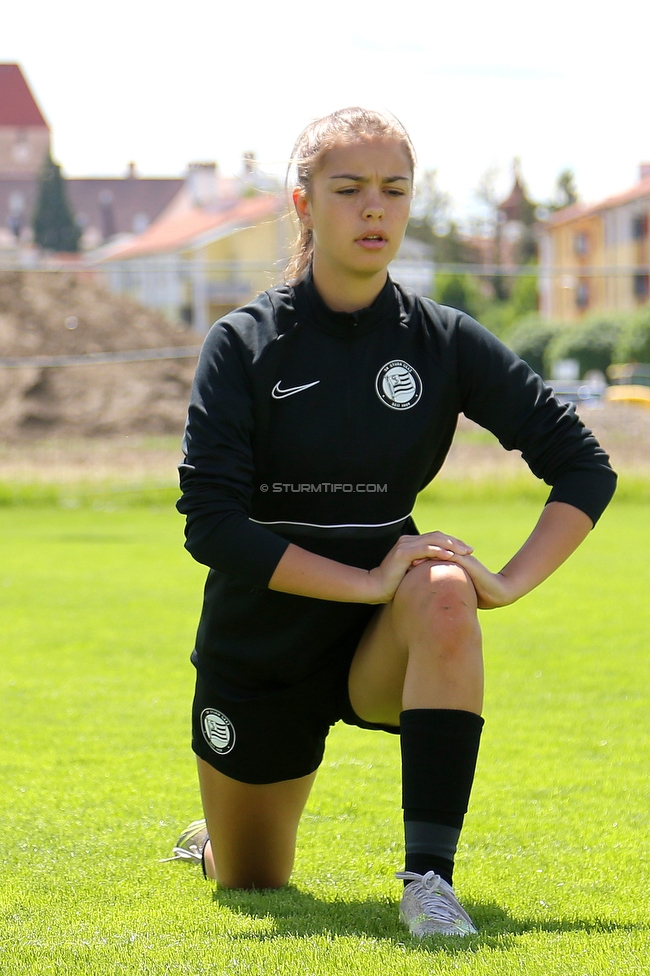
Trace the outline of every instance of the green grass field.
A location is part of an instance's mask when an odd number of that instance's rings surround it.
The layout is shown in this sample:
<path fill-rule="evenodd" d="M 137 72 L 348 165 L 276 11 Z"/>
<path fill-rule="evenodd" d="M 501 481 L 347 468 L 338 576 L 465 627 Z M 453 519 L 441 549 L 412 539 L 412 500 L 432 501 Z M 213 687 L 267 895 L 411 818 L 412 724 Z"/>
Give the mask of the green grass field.
<path fill-rule="evenodd" d="M 301 976 L 435 974 L 562 976 L 649 972 L 648 862 L 650 726 L 648 645 L 650 524 L 646 504 L 629 501 L 615 503 L 580 552 L 547 583 L 514 607 L 482 614 L 488 675 L 485 734 L 473 798 L 459 854 L 456 883 L 460 896 L 482 931 L 468 940 L 413 940 L 397 922 L 398 885 L 392 873 L 402 865 L 397 742 L 383 734 L 336 727 L 302 824 L 293 885 L 279 892 L 244 893 L 215 891 L 196 869 L 183 863 L 161 864 L 185 823 L 201 813 L 187 733 L 193 670 L 187 661 L 199 610 L 204 572 L 182 549 L 182 520 L 168 509 L 100 504 L 68 508 L 39 504 L 0 507 L 0 630 L 2 634 L 2 719 L 0 724 L 1 894 L 0 973 L 17 974 L 295 974 Z M 511 496 L 507 501 L 423 500 L 419 509 L 420 528 L 443 528 L 469 540 L 495 569 L 530 531 L 540 505 Z"/>

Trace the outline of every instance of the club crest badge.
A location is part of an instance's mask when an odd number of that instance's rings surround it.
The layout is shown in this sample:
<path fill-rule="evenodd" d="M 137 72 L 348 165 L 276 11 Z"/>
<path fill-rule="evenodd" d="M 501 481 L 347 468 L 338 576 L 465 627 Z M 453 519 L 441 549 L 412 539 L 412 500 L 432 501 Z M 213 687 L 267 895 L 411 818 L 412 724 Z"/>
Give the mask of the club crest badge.
<path fill-rule="evenodd" d="M 395 360 L 384 365 L 377 374 L 376 383 L 376 390 L 377 394 L 384 404 L 393 409 L 402 410 L 412 408 L 419 400 L 422 393 L 422 383 L 417 371 L 405 361 Z"/>
<path fill-rule="evenodd" d="M 215 708 L 207 708 L 202 711 L 200 722 L 203 736 L 212 750 L 222 756 L 231 752 L 235 744 L 235 731 L 232 723 L 225 714 Z"/>

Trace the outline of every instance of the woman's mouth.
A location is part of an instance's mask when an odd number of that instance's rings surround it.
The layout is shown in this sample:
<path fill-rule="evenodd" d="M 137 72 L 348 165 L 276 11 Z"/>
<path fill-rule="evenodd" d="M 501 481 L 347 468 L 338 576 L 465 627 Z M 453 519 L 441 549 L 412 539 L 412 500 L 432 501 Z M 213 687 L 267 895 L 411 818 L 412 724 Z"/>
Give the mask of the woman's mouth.
<path fill-rule="evenodd" d="M 375 234 L 373 233 L 369 233 L 357 239 L 357 243 L 365 249 L 374 250 L 383 248 L 387 243 L 386 238 L 380 233 Z"/>

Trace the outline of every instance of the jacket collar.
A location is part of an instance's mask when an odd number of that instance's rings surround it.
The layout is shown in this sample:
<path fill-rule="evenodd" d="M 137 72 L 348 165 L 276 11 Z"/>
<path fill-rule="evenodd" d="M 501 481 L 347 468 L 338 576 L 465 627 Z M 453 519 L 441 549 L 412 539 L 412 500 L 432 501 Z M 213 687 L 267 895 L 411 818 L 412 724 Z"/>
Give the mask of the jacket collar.
<path fill-rule="evenodd" d="M 314 285 L 311 268 L 305 278 L 293 286 L 294 305 L 300 319 L 308 321 L 321 331 L 343 338 L 353 338 L 367 333 L 390 322 L 399 322 L 401 315 L 401 305 L 396 287 L 389 275 L 384 286 L 372 304 L 353 313 L 332 311 L 325 303 Z"/>

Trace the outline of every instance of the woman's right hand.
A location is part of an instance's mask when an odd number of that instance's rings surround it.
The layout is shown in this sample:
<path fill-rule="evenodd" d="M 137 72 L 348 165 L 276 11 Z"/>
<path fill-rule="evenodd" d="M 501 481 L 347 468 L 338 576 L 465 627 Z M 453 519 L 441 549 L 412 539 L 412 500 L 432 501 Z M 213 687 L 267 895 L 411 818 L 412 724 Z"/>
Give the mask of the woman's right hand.
<path fill-rule="evenodd" d="M 438 530 L 420 535 L 409 535 L 401 536 L 379 566 L 368 572 L 371 583 L 371 598 L 366 602 L 381 604 L 390 602 L 402 580 L 408 571 L 425 560 L 454 561 L 454 556 L 467 556 L 473 552 L 473 548 L 462 541 Z"/>

